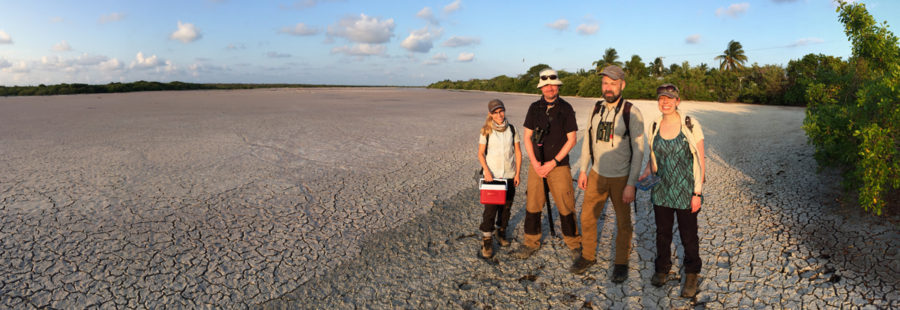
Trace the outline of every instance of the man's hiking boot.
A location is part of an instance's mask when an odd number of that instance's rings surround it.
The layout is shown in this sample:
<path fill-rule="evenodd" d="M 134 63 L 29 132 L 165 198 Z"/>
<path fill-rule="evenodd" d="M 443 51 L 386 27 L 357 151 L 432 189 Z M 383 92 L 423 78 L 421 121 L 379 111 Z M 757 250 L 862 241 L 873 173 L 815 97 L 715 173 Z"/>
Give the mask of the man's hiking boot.
<path fill-rule="evenodd" d="M 572 266 L 571 266 L 569 270 L 573 273 L 576 274 L 581 274 L 585 272 L 588 268 L 596 263 L 596 260 L 589 260 L 582 258 L 584 257 L 579 256 L 574 262 Z"/>
<path fill-rule="evenodd" d="M 687 298 L 692 298 L 696 296 L 698 289 L 698 284 L 699 280 L 698 277 L 698 273 L 687 273 L 681 296 Z"/>
<path fill-rule="evenodd" d="M 527 259 L 537 251 L 538 251 L 540 247 L 534 248 L 529 247 L 525 245 L 520 245 L 518 249 L 511 253 L 513 256 L 519 259 Z"/>
<path fill-rule="evenodd" d="M 664 285 L 667 281 L 668 273 L 664 273 L 656 272 L 651 278 L 651 284 L 656 287 L 660 287 Z"/>
<path fill-rule="evenodd" d="M 575 261 L 582 257 L 582 247 L 578 247 L 578 248 L 570 250 L 571 256 L 573 260 L 574 261 Z"/>
<path fill-rule="evenodd" d="M 498 242 L 501 247 L 505 247 L 509 246 L 510 243 L 506 236 L 506 231 L 502 229 L 498 229 L 495 233 L 495 236 Z"/>
<path fill-rule="evenodd" d="M 614 267 L 611 279 L 613 283 L 621 283 L 625 281 L 627 279 L 628 275 L 628 269 L 627 264 L 615 264 Z"/>
<path fill-rule="evenodd" d="M 483 258 L 492 258 L 493 256 L 493 242 L 492 238 L 488 237 L 482 239 L 482 243 L 481 254 Z"/>

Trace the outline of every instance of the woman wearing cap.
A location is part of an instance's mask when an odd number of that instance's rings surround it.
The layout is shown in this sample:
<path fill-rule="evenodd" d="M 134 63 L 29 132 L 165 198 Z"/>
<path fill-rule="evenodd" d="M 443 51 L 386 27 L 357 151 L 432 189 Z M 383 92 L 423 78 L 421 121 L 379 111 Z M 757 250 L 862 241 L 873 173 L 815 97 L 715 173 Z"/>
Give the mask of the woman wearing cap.
<path fill-rule="evenodd" d="M 520 176 L 522 152 L 520 146 L 520 139 L 514 127 L 507 120 L 505 114 L 505 105 L 498 99 L 493 99 L 488 104 L 489 112 L 483 126 L 480 131 L 479 142 L 478 159 L 483 170 L 484 179 L 488 182 L 505 178 L 507 186 L 506 205 L 485 205 L 482 222 L 479 228 L 483 233 L 481 255 L 486 258 L 491 258 L 493 254 L 493 243 L 491 235 L 494 231 L 495 221 L 497 226 L 496 237 L 501 246 L 508 246 L 509 242 L 506 237 L 506 230 L 510 216 L 510 210 L 515 193 L 515 187 L 520 183 Z"/>
<path fill-rule="evenodd" d="M 682 292 L 682 297 L 692 298 L 697 294 L 698 277 L 702 264 L 699 255 L 699 244 L 697 218 L 702 202 L 702 188 L 705 172 L 704 136 L 699 122 L 679 112 L 677 108 L 681 101 L 679 96 L 677 87 L 671 84 L 664 84 L 657 88 L 659 110 L 663 115 L 652 124 L 649 137 L 650 155 L 650 163 L 638 180 L 646 179 L 652 172 L 657 174 L 661 180 L 652 188 L 651 195 L 657 229 L 657 255 L 655 263 L 655 272 L 651 279 L 651 284 L 658 287 L 665 285 L 671 266 L 671 246 L 673 234 L 673 223 L 676 217 L 685 254 L 684 263 L 685 281 Z"/>

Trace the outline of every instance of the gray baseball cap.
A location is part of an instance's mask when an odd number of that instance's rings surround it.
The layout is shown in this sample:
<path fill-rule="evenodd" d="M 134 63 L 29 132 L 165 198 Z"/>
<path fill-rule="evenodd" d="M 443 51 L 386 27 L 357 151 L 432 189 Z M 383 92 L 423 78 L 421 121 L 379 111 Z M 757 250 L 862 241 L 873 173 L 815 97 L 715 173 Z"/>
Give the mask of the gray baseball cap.
<path fill-rule="evenodd" d="M 622 68 L 618 66 L 614 65 L 609 65 L 602 69 L 602 71 L 597 74 L 602 76 L 604 75 L 614 80 L 622 80 L 624 79 L 626 75 Z"/>
<path fill-rule="evenodd" d="M 490 101 L 488 105 L 489 112 L 493 113 L 496 110 L 501 108 L 505 110 L 505 107 L 502 101 L 498 99 L 494 99 Z"/>
<path fill-rule="evenodd" d="M 658 94 L 657 98 L 658 100 L 660 96 L 666 96 L 675 99 L 680 99 L 678 87 L 672 84 L 667 83 L 660 85 L 657 89 L 657 94 Z"/>

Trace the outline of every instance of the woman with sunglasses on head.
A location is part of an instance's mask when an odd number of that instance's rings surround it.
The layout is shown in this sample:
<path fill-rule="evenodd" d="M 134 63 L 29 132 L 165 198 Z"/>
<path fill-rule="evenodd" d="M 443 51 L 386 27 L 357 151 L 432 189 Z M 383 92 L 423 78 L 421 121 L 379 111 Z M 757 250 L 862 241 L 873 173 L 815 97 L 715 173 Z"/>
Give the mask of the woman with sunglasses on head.
<path fill-rule="evenodd" d="M 515 187 L 520 183 L 520 176 L 522 152 L 520 146 L 520 139 L 513 125 L 508 122 L 505 115 L 505 105 L 498 99 L 493 99 L 488 104 L 489 113 L 480 132 L 478 158 L 483 171 L 484 181 L 489 182 L 506 179 L 506 205 L 485 205 L 482 222 L 479 228 L 483 232 L 481 254 L 485 258 L 491 258 L 493 254 L 493 241 L 491 236 L 496 224 L 497 228 L 495 236 L 501 246 L 508 246 L 509 242 L 506 236 L 506 231 L 510 216 L 510 211 L 515 193 Z"/>
<path fill-rule="evenodd" d="M 671 84 L 664 84 L 657 88 L 659 110 L 662 114 L 651 126 L 651 132 L 649 136 L 650 161 L 639 180 L 643 180 L 654 172 L 661 180 L 652 188 L 651 195 L 657 229 L 657 255 L 655 263 L 655 272 L 651 279 L 651 284 L 660 288 L 666 283 L 671 265 L 671 247 L 673 235 L 673 222 L 677 216 L 679 234 L 684 248 L 684 266 L 685 280 L 682 291 L 682 297 L 693 298 L 698 290 L 698 277 L 702 264 L 699 254 L 699 243 L 697 217 L 703 201 L 702 188 L 705 177 L 704 135 L 698 122 L 683 114 L 677 108 L 681 101 L 677 87 Z"/>

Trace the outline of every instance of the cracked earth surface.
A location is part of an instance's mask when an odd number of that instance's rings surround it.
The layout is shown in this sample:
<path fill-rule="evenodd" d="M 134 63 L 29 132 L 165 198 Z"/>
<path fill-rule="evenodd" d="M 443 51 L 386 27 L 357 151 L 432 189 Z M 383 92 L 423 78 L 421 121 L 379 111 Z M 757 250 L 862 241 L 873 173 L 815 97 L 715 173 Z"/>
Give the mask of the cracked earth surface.
<path fill-rule="evenodd" d="M 0 272 L 0 308 L 436 308 L 833 308 L 900 308 L 900 237 L 896 220 L 873 220 L 834 206 L 837 188 L 835 176 L 818 174 L 802 131 L 803 109 L 687 102 L 681 107 L 704 124 L 709 156 L 706 204 L 700 215 L 701 257 L 704 263 L 699 296 L 690 300 L 681 298 L 677 258 L 671 281 L 661 288 L 650 287 L 656 234 L 647 192 L 638 193 L 629 279 L 622 286 L 609 282 L 615 214 L 607 209 L 600 223 L 598 263 L 581 276 L 566 271 L 571 262 L 561 241 L 545 235 L 544 248 L 526 261 L 515 260 L 502 248 L 494 261 L 477 259 L 479 211 L 473 179 L 477 136 L 488 99 L 499 97 L 507 103 L 509 119 L 520 125 L 528 105 L 538 96 L 415 89 L 356 88 L 165 92 L 39 97 L 0 98 Z M 525 190 L 521 187 L 511 221 L 516 239 L 521 240 Z M 591 99 L 565 98 L 574 105 L 582 130 Z M 646 120 L 658 115 L 654 102 L 639 101 Z M 582 196 L 575 191 L 579 211 Z"/>

